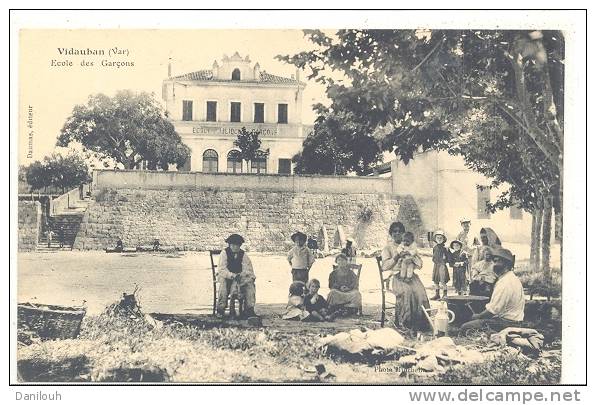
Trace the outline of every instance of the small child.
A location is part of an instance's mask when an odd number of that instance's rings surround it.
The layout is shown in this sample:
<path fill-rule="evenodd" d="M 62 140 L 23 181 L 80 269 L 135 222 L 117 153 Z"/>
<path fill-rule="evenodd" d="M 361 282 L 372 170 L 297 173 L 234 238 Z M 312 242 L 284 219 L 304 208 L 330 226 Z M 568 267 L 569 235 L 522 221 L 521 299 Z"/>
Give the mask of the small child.
<path fill-rule="evenodd" d="M 401 257 L 402 256 L 400 268 L 400 277 L 403 279 L 408 280 L 412 278 L 414 271 L 416 267 L 422 267 L 422 261 L 418 254 L 417 244 L 414 241 L 414 236 L 412 232 L 407 232 L 403 234 L 402 249 Z"/>
<path fill-rule="evenodd" d="M 447 265 L 449 257 L 449 253 L 445 245 L 446 239 L 444 232 L 439 230 L 435 232 L 434 237 L 435 246 L 433 248 L 433 261 L 434 265 L 433 270 L 432 279 L 435 286 L 435 294 L 430 300 L 437 300 L 441 298 L 439 294 L 441 289 L 443 290 L 443 298 L 447 297 L 447 284 L 450 280 Z"/>
<path fill-rule="evenodd" d="M 304 309 L 305 305 L 304 306 L 305 284 L 300 281 L 295 281 L 290 285 L 289 292 L 289 298 L 285 313 L 282 317 L 282 319 L 287 320 L 302 320 L 308 317 L 309 313 Z"/>
<path fill-rule="evenodd" d="M 346 245 L 342 250 L 341 252 L 347 256 L 349 264 L 350 263 L 355 263 L 356 261 L 356 250 L 354 246 L 353 241 L 350 237 L 346 241 Z"/>
<path fill-rule="evenodd" d="M 459 295 L 463 295 L 467 287 L 467 282 L 468 256 L 462 249 L 464 243 L 458 240 L 455 240 L 450 243 L 451 254 L 450 255 L 450 264 L 453 270 L 453 284 L 458 294 Z"/>
<path fill-rule="evenodd" d="M 307 235 L 301 232 L 297 232 L 290 236 L 295 245 L 288 253 L 287 259 L 292 269 L 292 282 L 300 281 L 306 284 L 309 278 L 308 274 L 315 260 L 313 253 L 305 244 L 307 240 Z"/>
<path fill-rule="evenodd" d="M 304 299 L 304 304 L 305 310 L 311 313 L 307 320 L 318 321 L 330 320 L 331 318 L 327 312 L 327 301 L 320 295 L 318 293 L 320 286 L 320 281 L 316 279 L 312 279 L 308 282 L 307 287 L 308 292 Z"/>

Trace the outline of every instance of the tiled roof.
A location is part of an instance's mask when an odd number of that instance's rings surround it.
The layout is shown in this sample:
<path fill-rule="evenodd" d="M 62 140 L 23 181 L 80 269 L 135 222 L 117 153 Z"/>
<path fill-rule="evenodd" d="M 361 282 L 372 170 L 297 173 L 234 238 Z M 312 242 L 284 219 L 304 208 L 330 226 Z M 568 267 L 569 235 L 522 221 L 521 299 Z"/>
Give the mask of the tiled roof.
<path fill-rule="evenodd" d="M 228 80 L 218 79 L 214 78 L 212 70 L 201 70 L 173 77 L 172 79 L 180 80 L 199 81 L 209 81 L 226 82 L 230 82 L 233 80 Z M 291 84 L 295 85 L 298 84 L 298 81 L 294 79 L 270 74 L 266 72 L 260 72 L 260 79 L 258 82 L 266 83 L 283 84 Z M 300 82 L 301 85 L 305 83 Z"/>
<path fill-rule="evenodd" d="M 188 73 L 186 74 L 173 77 L 173 79 L 184 80 L 197 80 L 199 81 L 212 80 L 213 78 L 212 70 L 199 70 L 199 71 Z"/>

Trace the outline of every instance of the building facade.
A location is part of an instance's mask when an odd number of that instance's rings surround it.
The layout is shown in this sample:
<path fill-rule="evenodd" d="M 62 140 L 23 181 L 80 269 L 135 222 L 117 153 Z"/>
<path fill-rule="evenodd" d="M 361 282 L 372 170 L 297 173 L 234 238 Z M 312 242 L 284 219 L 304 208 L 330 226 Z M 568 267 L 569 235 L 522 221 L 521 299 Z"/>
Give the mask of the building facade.
<path fill-rule="evenodd" d="M 292 157 L 301 150 L 303 141 L 311 127 L 302 125 L 302 100 L 305 84 L 299 80 L 299 72 L 290 78 L 273 75 L 262 70 L 258 62 L 253 65 L 248 56 L 243 58 L 237 52 L 230 57 L 225 55 L 220 63 L 215 61 L 211 69 L 197 71 L 168 78 L 163 81 L 162 95 L 169 116 L 182 140 L 192 151 L 191 158 L 182 170 L 205 172 L 232 172 L 269 173 L 292 174 Z M 260 132 L 261 150 L 270 152 L 266 158 L 256 159 L 249 166 L 240 159 L 238 149 L 232 144 L 243 127 L 250 131 L 255 130 Z"/>
<path fill-rule="evenodd" d="M 422 221 L 429 230 L 442 229 L 449 238 L 455 238 L 461 230 L 460 219 L 467 218 L 472 220 L 471 235 L 478 235 L 481 227 L 492 227 L 502 240 L 507 242 L 528 244 L 530 240 L 532 219 L 531 215 L 516 207 L 512 207 L 489 214 L 486 209 L 487 202 L 495 202 L 504 189 L 488 189 L 491 182 L 487 177 L 466 167 L 462 157 L 449 155 L 445 152 L 429 151 L 417 155 L 406 165 L 396 160 L 392 161 L 392 172 L 393 190 L 399 195 L 411 195 L 418 205 Z"/>

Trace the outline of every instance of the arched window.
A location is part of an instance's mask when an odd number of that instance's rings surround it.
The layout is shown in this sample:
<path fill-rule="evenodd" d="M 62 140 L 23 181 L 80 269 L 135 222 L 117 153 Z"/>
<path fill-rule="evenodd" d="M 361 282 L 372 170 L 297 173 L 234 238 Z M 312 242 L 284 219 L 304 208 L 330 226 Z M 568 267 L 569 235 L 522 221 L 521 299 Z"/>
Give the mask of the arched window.
<path fill-rule="evenodd" d="M 240 151 L 236 150 L 232 150 L 228 153 L 227 158 L 227 172 L 232 173 L 241 173 L 242 171 L 242 159 L 240 153 Z"/>
<path fill-rule="evenodd" d="M 261 155 L 257 157 L 251 161 L 251 173 L 267 173 L 267 156 L 264 154 L 259 154 Z"/>
<path fill-rule="evenodd" d="M 216 151 L 212 149 L 207 149 L 203 154 L 203 167 L 202 171 L 205 172 L 218 172 L 218 155 Z"/>
<path fill-rule="evenodd" d="M 237 68 L 235 68 L 232 73 L 232 80 L 237 80 L 237 81 L 241 80 L 241 74 L 239 69 Z"/>

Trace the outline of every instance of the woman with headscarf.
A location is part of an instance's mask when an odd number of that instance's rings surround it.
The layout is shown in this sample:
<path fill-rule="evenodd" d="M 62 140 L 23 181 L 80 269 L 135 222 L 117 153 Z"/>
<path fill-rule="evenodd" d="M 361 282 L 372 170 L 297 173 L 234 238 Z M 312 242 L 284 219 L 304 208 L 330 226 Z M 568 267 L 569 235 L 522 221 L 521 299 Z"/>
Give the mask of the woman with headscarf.
<path fill-rule="evenodd" d="M 396 296 L 395 324 L 416 330 L 428 328 L 428 322 L 422 308 L 430 308 L 429 300 L 424 286 L 415 272 L 409 280 L 404 280 L 399 277 L 403 248 L 401 244 L 405 228 L 401 222 L 394 222 L 390 225 L 389 232 L 391 240 L 384 248 L 381 255 L 381 264 L 383 272 L 389 272 L 391 278 L 390 282 L 392 291 Z"/>
<path fill-rule="evenodd" d="M 476 245 L 472 257 L 470 284 L 470 295 L 480 295 L 490 297 L 492 293 L 493 287 L 498 277 L 493 270 L 493 264 L 491 260 L 491 248 L 501 248 L 501 242 L 497 235 L 492 228 L 487 228 L 480 229 L 480 245 Z"/>

